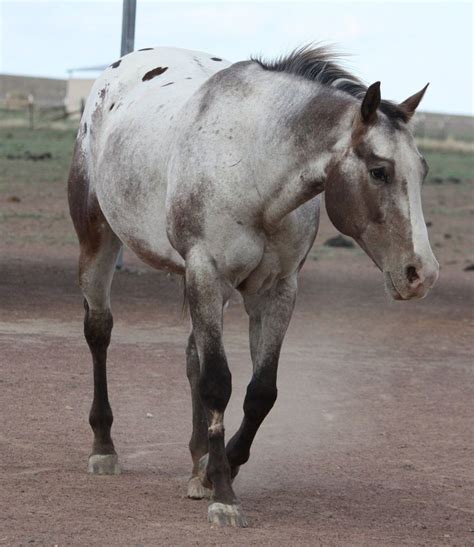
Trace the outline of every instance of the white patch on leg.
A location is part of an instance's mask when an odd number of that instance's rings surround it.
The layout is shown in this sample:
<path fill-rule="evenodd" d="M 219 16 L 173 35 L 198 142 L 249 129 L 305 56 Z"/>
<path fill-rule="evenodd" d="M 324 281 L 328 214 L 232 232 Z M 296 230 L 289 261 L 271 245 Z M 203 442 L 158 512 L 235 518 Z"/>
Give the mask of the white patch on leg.
<path fill-rule="evenodd" d="M 121 470 L 118 463 L 118 458 L 117 454 L 108 454 L 104 455 L 100 454 L 94 454 L 89 457 L 88 466 L 88 472 L 92 474 L 105 475 L 117 475 L 121 473 Z"/>
<path fill-rule="evenodd" d="M 212 486 L 208 480 L 207 477 L 206 472 L 208 463 L 209 455 L 210 454 L 205 454 L 204 456 L 200 458 L 199 463 L 198 472 L 198 476 L 201 482 L 204 486 L 204 487 L 209 489 L 213 487 Z"/>
<path fill-rule="evenodd" d="M 214 411 L 212 414 L 212 418 L 211 423 L 208 429 L 210 435 L 215 434 L 216 434 L 224 430 L 223 421 L 223 414 L 220 412 Z"/>

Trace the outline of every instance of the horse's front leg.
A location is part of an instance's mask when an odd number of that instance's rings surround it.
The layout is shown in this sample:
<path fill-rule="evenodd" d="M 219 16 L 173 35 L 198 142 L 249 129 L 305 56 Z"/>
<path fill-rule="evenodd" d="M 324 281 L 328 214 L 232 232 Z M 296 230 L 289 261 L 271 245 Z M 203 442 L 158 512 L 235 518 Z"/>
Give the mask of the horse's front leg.
<path fill-rule="evenodd" d="M 186 290 L 189 301 L 195 341 L 200 365 L 199 394 L 207 419 L 209 448 L 207 466 L 204 472 L 204 482 L 212 486 L 212 495 L 208 510 L 208 518 L 211 523 L 222 525 L 230 525 L 243 527 L 247 524 L 231 484 L 231 473 L 226 454 L 224 436 L 224 415 L 231 393 L 231 375 L 224 350 L 222 337 L 223 319 L 223 307 L 232 290 L 220 277 L 213 260 L 193 248 L 186 258 Z"/>
<path fill-rule="evenodd" d="M 280 281 L 271 289 L 263 295 L 243 295 L 250 322 L 250 343 L 253 366 L 253 376 L 248 386 L 244 404 L 244 418 L 239 429 L 229 442 L 226 449 L 227 457 L 230 464 L 232 478 L 238 473 L 240 466 L 248 461 L 252 443 L 259 427 L 273 406 L 277 397 L 277 370 L 281 347 L 293 311 L 297 289 L 297 280 L 296 275 Z"/>

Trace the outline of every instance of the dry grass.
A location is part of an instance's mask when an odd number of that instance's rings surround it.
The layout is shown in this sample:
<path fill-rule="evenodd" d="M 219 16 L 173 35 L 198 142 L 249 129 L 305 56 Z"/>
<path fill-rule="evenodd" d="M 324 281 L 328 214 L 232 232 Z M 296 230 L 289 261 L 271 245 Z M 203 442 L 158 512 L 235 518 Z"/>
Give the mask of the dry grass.
<path fill-rule="evenodd" d="M 428 138 L 417 138 L 416 141 L 418 146 L 423 149 L 427 150 L 445 152 L 458 152 L 470 154 L 474 154 L 474 142 L 470 142 L 457 140 L 450 138 L 443 140 Z"/>

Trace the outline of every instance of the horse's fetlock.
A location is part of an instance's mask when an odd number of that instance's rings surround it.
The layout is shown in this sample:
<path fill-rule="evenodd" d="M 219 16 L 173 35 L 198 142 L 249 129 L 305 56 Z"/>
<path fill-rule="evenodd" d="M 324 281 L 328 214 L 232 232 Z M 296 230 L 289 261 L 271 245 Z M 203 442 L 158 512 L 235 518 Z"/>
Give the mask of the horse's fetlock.
<path fill-rule="evenodd" d="M 92 410 L 89 416 L 89 423 L 93 430 L 106 429 L 111 429 L 113 422 L 113 415 L 110 407 L 107 411 L 99 412 L 96 410 Z"/>

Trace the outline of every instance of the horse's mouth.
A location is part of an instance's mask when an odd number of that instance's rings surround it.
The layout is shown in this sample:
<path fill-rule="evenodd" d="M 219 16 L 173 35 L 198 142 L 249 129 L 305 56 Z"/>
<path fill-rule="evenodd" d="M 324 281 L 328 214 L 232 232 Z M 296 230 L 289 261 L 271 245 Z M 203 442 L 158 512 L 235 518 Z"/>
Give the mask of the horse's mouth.
<path fill-rule="evenodd" d="M 405 301 L 411 300 L 422 299 L 427 295 L 429 291 L 421 285 L 413 289 L 408 289 L 408 292 L 404 294 L 397 287 L 394 281 L 390 272 L 384 270 L 383 274 L 384 274 L 385 287 L 387 291 L 394 300 Z"/>
<path fill-rule="evenodd" d="M 397 289 L 392 279 L 390 272 L 384 271 L 383 273 L 384 275 L 385 287 L 387 291 L 394 300 L 406 300 L 409 298 L 404 297 Z"/>

